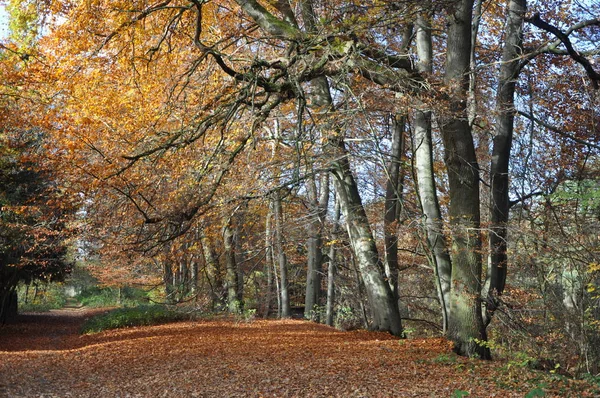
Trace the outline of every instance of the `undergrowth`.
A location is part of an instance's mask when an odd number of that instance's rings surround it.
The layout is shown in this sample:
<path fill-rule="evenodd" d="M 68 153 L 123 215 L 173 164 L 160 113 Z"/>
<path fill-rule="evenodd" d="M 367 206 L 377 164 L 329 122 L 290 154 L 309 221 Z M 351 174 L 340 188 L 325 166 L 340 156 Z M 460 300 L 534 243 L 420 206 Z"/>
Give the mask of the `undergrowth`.
<path fill-rule="evenodd" d="M 62 284 L 41 284 L 37 287 L 33 286 L 29 287 L 25 286 L 21 286 L 17 289 L 18 299 L 19 300 L 18 309 L 20 313 L 27 312 L 46 312 L 50 310 L 62 308 L 65 304 L 66 300 L 64 296 Z"/>
<path fill-rule="evenodd" d="M 172 310 L 164 306 L 154 305 L 143 305 L 141 306 L 115 309 L 88 319 L 83 325 L 81 331 L 82 334 L 89 334 L 101 332 L 106 330 L 137 326 L 147 326 L 180 321 L 189 319 L 190 315 L 180 312 Z"/>

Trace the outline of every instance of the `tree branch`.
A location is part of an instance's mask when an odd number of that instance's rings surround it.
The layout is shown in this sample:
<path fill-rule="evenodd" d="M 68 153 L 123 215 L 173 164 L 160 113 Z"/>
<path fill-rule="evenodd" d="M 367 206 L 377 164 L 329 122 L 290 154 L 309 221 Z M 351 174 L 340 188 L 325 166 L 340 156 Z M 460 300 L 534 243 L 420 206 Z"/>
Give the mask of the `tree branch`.
<path fill-rule="evenodd" d="M 590 61 L 574 48 L 567 34 L 556 27 L 541 19 L 540 14 L 536 14 L 531 18 L 526 18 L 525 21 L 532 24 L 537 27 L 553 34 L 560 40 L 566 48 L 569 56 L 574 60 L 583 66 L 585 70 L 592 82 L 594 89 L 600 88 L 599 81 L 600 83 L 600 74 L 595 71 Z M 597 19 L 588 24 L 596 24 L 600 25 L 600 20 Z"/>
<path fill-rule="evenodd" d="M 296 28 L 285 21 L 279 19 L 269 12 L 255 0 L 236 0 L 236 2 L 246 14 L 250 16 L 263 30 L 276 37 L 282 39 L 296 40 L 301 36 L 301 32 Z"/>
<path fill-rule="evenodd" d="M 151 6 L 142 11 L 133 18 L 128 21 L 123 23 L 116 29 L 107 36 L 99 47 L 95 52 L 98 52 L 111 40 L 124 29 L 131 26 L 140 21 L 144 19 L 149 15 L 154 12 L 159 10 L 164 9 L 170 4 L 172 0 L 167 0 Z"/>
<path fill-rule="evenodd" d="M 557 127 L 551 125 L 541 120 L 530 114 L 521 111 L 517 111 L 518 114 L 546 128 L 551 131 L 580 144 L 591 148 L 600 149 L 600 145 L 595 144 L 578 138 L 572 134 L 565 132 L 561 130 Z"/>
<path fill-rule="evenodd" d="M 509 201 L 509 208 L 511 208 L 520 203 L 526 200 L 535 196 L 540 196 L 545 194 L 544 192 L 540 191 L 535 191 L 523 196 L 518 198 L 519 199 Z"/>

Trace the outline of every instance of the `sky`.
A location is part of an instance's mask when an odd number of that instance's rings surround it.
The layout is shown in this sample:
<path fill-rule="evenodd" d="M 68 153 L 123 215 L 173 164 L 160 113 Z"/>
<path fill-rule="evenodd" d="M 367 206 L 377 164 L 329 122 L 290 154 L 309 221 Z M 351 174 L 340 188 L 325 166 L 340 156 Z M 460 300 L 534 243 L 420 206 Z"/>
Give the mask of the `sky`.
<path fill-rule="evenodd" d="M 8 33 L 8 18 L 6 13 L 4 4 L 0 4 L 0 39 L 3 39 L 7 37 Z"/>

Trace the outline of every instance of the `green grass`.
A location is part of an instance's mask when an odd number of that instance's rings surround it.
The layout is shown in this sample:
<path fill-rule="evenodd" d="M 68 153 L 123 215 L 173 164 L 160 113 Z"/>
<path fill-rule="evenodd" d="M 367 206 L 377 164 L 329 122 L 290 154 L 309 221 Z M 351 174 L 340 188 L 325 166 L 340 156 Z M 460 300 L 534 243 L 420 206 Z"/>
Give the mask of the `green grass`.
<path fill-rule="evenodd" d="M 116 306 L 117 302 L 116 294 L 113 293 L 111 289 L 94 289 L 85 292 L 78 297 L 81 304 L 87 307 L 96 308 L 108 307 L 112 306 Z"/>
<path fill-rule="evenodd" d="M 145 326 L 161 324 L 190 319 L 188 315 L 179 312 L 171 310 L 166 307 L 157 305 L 145 305 L 141 306 L 126 308 L 119 308 L 93 317 L 86 321 L 82 327 L 81 334 L 88 334 L 97 333 L 105 330 L 114 329 L 137 326 Z"/>

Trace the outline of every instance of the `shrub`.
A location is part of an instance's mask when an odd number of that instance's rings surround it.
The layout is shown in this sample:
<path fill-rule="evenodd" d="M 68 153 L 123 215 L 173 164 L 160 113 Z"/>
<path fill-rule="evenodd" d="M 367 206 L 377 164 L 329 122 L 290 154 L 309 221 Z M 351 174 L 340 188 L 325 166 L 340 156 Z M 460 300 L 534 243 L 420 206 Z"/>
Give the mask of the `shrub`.
<path fill-rule="evenodd" d="M 37 287 L 20 286 L 17 290 L 19 303 L 18 308 L 19 312 L 45 312 L 54 309 L 62 308 L 65 304 L 66 298 L 65 298 L 63 285 L 59 283 L 51 283 L 47 284 L 41 284 Z"/>
<path fill-rule="evenodd" d="M 94 286 L 86 289 L 77 297 L 83 306 L 96 308 L 116 306 L 134 307 L 148 301 L 147 293 L 143 290 L 130 287 L 114 288 L 107 287 L 101 288 Z"/>
<path fill-rule="evenodd" d="M 117 305 L 117 300 L 116 295 L 111 289 L 107 289 L 93 288 L 94 289 L 89 289 L 83 292 L 79 297 L 81 304 L 87 307 L 97 308 L 113 306 Z"/>
<path fill-rule="evenodd" d="M 349 306 L 338 306 L 334 323 L 336 328 L 343 330 L 352 330 L 359 329 L 363 326 L 362 321 L 359 315 L 355 313 L 354 309 Z"/>
<path fill-rule="evenodd" d="M 145 326 L 161 324 L 189 319 L 189 315 L 169 309 L 163 306 L 144 305 L 135 307 L 125 308 L 119 308 L 93 317 L 86 321 L 82 327 L 81 333 L 86 334 L 97 333 L 105 330 L 137 326 Z"/>

